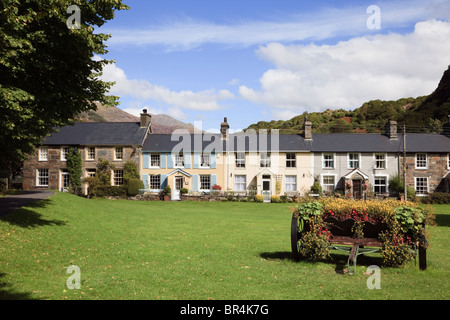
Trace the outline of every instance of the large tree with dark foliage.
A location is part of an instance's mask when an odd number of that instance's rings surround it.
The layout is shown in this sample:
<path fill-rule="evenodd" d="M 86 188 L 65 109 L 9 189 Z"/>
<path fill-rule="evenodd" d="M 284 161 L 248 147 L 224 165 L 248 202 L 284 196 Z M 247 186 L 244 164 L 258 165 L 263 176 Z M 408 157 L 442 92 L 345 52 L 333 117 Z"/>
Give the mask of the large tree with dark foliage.
<path fill-rule="evenodd" d="M 100 27 L 107 21 L 113 19 L 116 10 L 129 9 L 118 0 L 0 0 L 0 166 L 11 168 L 26 158 L 47 134 L 51 133 L 54 127 L 60 127 L 71 123 L 76 115 L 81 112 L 96 109 L 95 101 L 108 105 L 116 105 L 119 98 L 106 95 L 112 84 L 99 79 L 104 65 L 113 61 L 102 59 L 94 59 L 95 55 L 103 55 L 107 53 L 106 44 L 109 35 L 94 32 L 96 27 Z M 68 21 L 75 13 L 79 13 L 80 21 L 79 28 L 70 28 L 76 20 Z M 79 11 L 73 11 L 68 7 L 77 5 Z"/>

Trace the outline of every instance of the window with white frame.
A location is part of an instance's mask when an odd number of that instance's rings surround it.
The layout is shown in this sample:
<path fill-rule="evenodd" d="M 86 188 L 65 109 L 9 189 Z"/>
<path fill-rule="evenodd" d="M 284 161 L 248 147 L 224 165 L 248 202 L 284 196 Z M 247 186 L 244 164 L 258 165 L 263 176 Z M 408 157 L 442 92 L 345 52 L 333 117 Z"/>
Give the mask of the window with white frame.
<path fill-rule="evenodd" d="M 211 186 L 211 179 L 210 175 L 200 175 L 200 189 L 203 190 L 210 190 Z"/>
<path fill-rule="evenodd" d="M 374 157 L 374 165 L 375 169 L 386 169 L 386 154 L 375 154 Z"/>
<path fill-rule="evenodd" d="M 378 193 L 376 194 L 382 193 L 386 193 L 387 191 L 387 177 L 385 176 L 375 176 L 374 179 L 374 193 Z"/>
<path fill-rule="evenodd" d="M 67 161 L 67 156 L 69 151 L 69 147 L 61 147 L 61 161 Z"/>
<path fill-rule="evenodd" d="M 49 169 L 37 169 L 37 178 L 36 185 L 39 186 L 48 186 L 49 182 Z"/>
<path fill-rule="evenodd" d="M 235 185 L 234 190 L 237 191 L 245 191 L 246 189 L 246 176 L 244 175 L 236 175 L 235 178 Z"/>
<path fill-rule="evenodd" d="M 271 155 L 270 153 L 262 152 L 260 154 L 260 167 L 270 167 L 271 165 Z"/>
<path fill-rule="evenodd" d="M 293 175 L 287 175 L 285 178 L 285 190 L 286 192 L 297 191 L 297 176 Z"/>
<path fill-rule="evenodd" d="M 150 157 L 150 166 L 153 167 L 160 167 L 160 154 L 151 154 Z"/>
<path fill-rule="evenodd" d="M 41 146 L 39 149 L 39 161 L 48 161 L 48 147 L 44 146 Z"/>
<path fill-rule="evenodd" d="M 359 168 L 360 166 L 359 154 L 357 153 L 348 153 L 348 168 L 353 169 Z"/>
<path fill-rule="evenodd" d="M 323 176 L 322 177 L 322 188 L 324 192 L 330 192 L 334 191 L 335 187 L 335 176 L 333 175 L 325 175 Z"/>
<path fill-rule="evenodd" d="M 237 152 L 235 156 L 236 156 L 236 160 L 235 163 L 237 168 L 245 168 L 245 153 L 241 152 Z"/>
<path fill-rule="evenodd" d="M 428 194 L 428 177 L 415 177 L 415 186 L 416 194 L 419 195 L 424 195 Z"/>
<path fill-rule="evenodd" d="M 417 154 L 416 155 L 416 169 L 426 169 L 427 167 L 427 154 L 425 153 L 419 153 Z"/>
<path fill-rule="evenodd" d="M 287 153 L 286 156 L 286 167 L 289 168 L 295 168 L 296 166 L 296 154 L 294 153 Z"/>
<path fill-rule="evenodd" d="M 200 156 L 200 166 L 203 168 L 208 167 L 209 169 L 211 162 L 211 155 L 209 154 L 202 153 Z"/>
<path fill-rule="evenodd" d="M 124 184 L 124 171 L 122 170 L 114 170 L 113 181 L 113 182 L 115 186 L 119 186 Z"/>
<path fill-rule="evenodd" d="M 88 147 L 86 150 L 86 160 L 95 160 L 95 147 Z"/>
<path fill-rule="evenodd" d="M 123 147 L 115 147 L 115 160 L 123 160 Z"/>
<path fill-rule="evenodd" d="M 323 168 L 326 169 L 334 169 L 334 154 L 332 153 L 324 153 L 323 156 Z"/>
<path fill-rule="evenodd" d="M 184 154 L 182 153 L 176 153 L 175 155 L 174 164 L 175 162 L 175 167 L 184 167 Z"/>
<path fill-rule="evenodd" d="M 159 175 L 150 175 L 149 178 L 149 185 L 150 189 L 160 189 L 161 183 L 161 175 L 157 174 Z"/>

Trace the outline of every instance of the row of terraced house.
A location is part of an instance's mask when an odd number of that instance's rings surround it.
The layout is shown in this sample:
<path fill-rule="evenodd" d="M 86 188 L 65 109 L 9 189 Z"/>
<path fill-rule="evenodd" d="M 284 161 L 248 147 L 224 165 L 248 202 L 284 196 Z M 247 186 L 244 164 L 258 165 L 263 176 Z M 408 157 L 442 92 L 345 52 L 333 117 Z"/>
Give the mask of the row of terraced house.
<path fill-rule="evenodd" d="M 310 193 L 311 186 L 316 182 L 320 183 L 323 193 L 339 191 L 355 198 L 362 198 L 369 192 L 375 195 L 389 196 L 389 179 L 406 171 L 407 186 L 413 187 L 417 195 L 423 196 L 433 192 L 450 192 L 450 120 L 446 123 L 442 134 L 409 133 L 402 135 L 395 121 L 388 121 L 384 132 L 377 134 L 312 134 L 312 122 L 306 121 L 300 134 L 277 134 L 275 129 L 269 133 L 262 131 L 230 134 L 226 117 L 217 134 L 201 132 L 174 132 L 170 134 L 152 134 L 151 116 L 144 109 L 139 122 L 76 123 L 62 128 L 45 139 L 32 156 L 23 165 L 23 189 L 50 189 L 65 190 L 69 184 L 66 158 L 69 147 L 76 147 L 81 153 L 83 161 L 83 177 L 95 176 L 98 159 L 108 159 L 114 166 L 111 176 L 111 185 L 120 185 L 124 184 L 123 167 L 128 160 L 134 162 L 139 169 L 145 188 L 142 192 L 159 193 L 166 185 L 172 188 L 172 200 L 180 200 L 180 190 L 185 187 L 192 195 L 210 193 L 214 188 L 241 194 L 262 194 L 268 201 L 271 195 L 301 196 Z"/>

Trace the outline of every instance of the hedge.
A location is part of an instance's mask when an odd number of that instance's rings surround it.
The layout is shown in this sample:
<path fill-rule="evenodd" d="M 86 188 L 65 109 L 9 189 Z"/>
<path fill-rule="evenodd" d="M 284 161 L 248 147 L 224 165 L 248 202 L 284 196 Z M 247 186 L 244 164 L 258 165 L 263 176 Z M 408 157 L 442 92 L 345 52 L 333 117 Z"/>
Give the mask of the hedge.
<path fill-rule="evenodd" d="M 421 202 L 427 204 L 450 204 L 450 193 L 436 192 L 434 192 L 425 197 L 421 199 Z"/>

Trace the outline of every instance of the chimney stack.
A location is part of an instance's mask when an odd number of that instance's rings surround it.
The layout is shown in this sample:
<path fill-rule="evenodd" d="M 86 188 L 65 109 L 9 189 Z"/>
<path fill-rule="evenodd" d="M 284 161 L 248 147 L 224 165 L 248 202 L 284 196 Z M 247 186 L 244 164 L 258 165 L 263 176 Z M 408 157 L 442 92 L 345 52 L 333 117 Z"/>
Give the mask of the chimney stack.
<path fill-rule="evenodd" d="M 140 127 L 148 127 L 151 122 L 151 115 L 147 113 L 147 109 L 143 109 L 143 113 L 140 114 Z"/>
<path fill-rule="evenodd" d="M 395 140 L 398 138 L 397 133 L 397 121 L 391 120 L 390 119 L 386 125 L 385 131 L 386 129 L 386 134 L 389 138 L 391 140 Z"/>
<path fill-rule="evenodd" d="M 448 115 L 448 119 L 447 124 L 446 122 L 443 126 L 443 134 L 446 136 L 450 138 L 450 115 Z"/>
<path fill-rule="evenodd" d="M 307 116 L 305 119 L 303 130 L 303 136 L 305 140 L 312 140 L 312 122 L 308 120 Z"/>
<path fill-rule="evenodd" d="M 227 117 L 225 117 L 224 120 L 225 121 L 221 123 L 221 127 L 220 129 L 222 140 L 227 140 L 228 138 L 229 124 L 227 122 Z"/>

